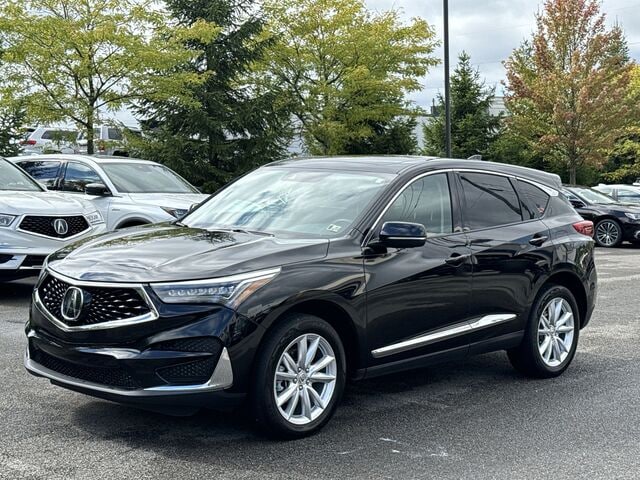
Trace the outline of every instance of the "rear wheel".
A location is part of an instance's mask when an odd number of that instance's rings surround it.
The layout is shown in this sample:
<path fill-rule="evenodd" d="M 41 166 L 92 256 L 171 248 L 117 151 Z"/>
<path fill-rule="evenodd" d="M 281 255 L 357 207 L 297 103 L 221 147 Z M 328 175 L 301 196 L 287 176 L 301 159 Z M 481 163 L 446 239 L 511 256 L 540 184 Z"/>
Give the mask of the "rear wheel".
<path fill-rule="evenodd" d="M 346 376 L 346 365 L 344 349 L 337 333 L 329 324 L 320 318 L 304 314 L 298 314 L 288 318 L 274 328 L 265 340 L 256 362 L 256 378 L 255 387 L 251 400 L 254 413 L 259 424 L 269 435 L 288 438 L 296 438 L 308 435 L 318 430 L 327 423 L 333 414 L 342 395 Z"/>
<path fill-rule="evenodd" d="M 603 219 L 596 224 L 594 237 L 598 246 L 605 247 L 617 247 L 622 243 L 623 237 L 621 225 L 616 220 L 610 219 Z"/>
<path fill-rule="evenodd" d="M 527 375 L 540 378 L 548 378 L 558 376 L 566 370 L 573 359 L 577 346 L 579 334 L 579 317 L 577 304 L 572 293 L 566 287 L 555 285 L 550 285 L 543 288 L 533 305 L 523 341 L 519 347 L 508 351 L 509 358 L 513 366 L 519 371 Z"/>

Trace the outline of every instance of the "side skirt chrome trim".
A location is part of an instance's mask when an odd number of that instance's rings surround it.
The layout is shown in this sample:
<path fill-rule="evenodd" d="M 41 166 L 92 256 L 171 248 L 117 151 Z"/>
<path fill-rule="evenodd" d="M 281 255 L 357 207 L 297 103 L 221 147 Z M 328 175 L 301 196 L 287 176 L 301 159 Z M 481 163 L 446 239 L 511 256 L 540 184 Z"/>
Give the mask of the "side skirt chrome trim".
<path fill-rule="evenodd" d="M 451 327 L 404 341 L 379 348 L 372 351 L 371 353 L 374 358 L 380 358 L 410 350 L 455 337 L 502 323 L 514 320 L 517 316 L 514 314 L 490 314 L 482 317 L 472 322 L 465 322 L 457 324 Z"/>

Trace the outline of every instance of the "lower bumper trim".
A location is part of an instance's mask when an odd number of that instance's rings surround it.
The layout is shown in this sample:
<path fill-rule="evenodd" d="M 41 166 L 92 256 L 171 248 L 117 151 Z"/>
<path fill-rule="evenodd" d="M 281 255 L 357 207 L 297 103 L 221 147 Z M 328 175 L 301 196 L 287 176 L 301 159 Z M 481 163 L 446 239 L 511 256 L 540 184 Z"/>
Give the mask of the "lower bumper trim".
<path fill-rule="evenodd" d="M 43 377 L 63 386 L 67 386 L 73 389 L 77 388 L 85 390 L 126 397 L 157 397 L 167 395 L 176 395 L 214 392 L 229 388 L 233 385 L 233 373 L 228 352 L 225 346 L 222 352 L 211 378 L 205 384 L 191 385 L 169 385 L 132 390 L 121 389 L 98 384 L 67 376 L 49 369 L 37 363 L 30 358 L 28 348 L 26 349 L 24 359 L 24 366 L 32 375 Z"/>

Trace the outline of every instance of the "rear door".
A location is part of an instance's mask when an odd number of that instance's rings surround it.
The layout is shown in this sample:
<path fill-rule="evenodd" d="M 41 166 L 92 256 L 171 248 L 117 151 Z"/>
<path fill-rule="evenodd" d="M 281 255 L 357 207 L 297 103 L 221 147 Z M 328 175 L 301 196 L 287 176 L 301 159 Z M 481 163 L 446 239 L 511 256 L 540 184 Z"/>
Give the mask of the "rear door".
<path fill-rule="evenodd" d="M 543 191 L 541 196 L 537 194 L 537 187 L 528 182 L 519 181 L 513 177 L 488 172 L 460 171 L 457 176 L 460 187 L 463 223 L 468 236 L 473 262 L 473 275 L 470 308 L 471 322 L 480 327 L 470 337 L 471 343 L 494 338 L 500 341 L 519 341 L 519 335 L 525 323 L 527 310 L 531 302 L 535 283 L 539 277 L 549 271 L 553 250 L 547 226 L 541 221 L 549 198 Z"/>

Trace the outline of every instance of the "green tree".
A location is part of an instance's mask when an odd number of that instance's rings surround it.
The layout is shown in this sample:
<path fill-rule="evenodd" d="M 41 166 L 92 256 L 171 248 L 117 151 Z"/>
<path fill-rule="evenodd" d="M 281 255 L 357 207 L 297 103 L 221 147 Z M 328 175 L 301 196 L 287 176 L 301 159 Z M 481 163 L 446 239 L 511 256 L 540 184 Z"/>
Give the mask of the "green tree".
<path fill-rule="evenodd" d="M 254 167 L 281 157 L 285 154 L 290 138 L 290 113 L 281 88 L 276 85 L 268 89 L 262 86 L 254 73 L 254 63 L 261 59 L 274 40 L 264 34 L 265 21 L 261 13 L 252 7 L 253 0 L 167 0 L 167 6 L 179 25 L 190 27 L 203 19 L 218 26 L 221 30 L 218 36 L 209 42 L 190 40 L 184 46 L 198 53 L 184 70 L 203 80 L 190 87 L 190 96 L 198 100 L 196 104 L 172 98 L 143 102 L 138 110 L 148 135 L 137 144 L 142 156 L 158 159 L 168 164 L 207 190 L 214 190 L 224 183 Z"/>
<path fill-rule="evenodd" d="M 42 121 L 72 121 L 87 132 L 89 154 L 93 152 L 93 128 L 100 111 L 109 110 L 116 111 L 132 101 L 144 98 L 184 98 L 184 85 L 198 80 L 176 67 L 192 58 L 193 52 L 183 48 L 183 40 L 190 38 L 213 38 L 216 29 L 202 21 L 187 29 L 170 24 L 163 10 L 152 0 L 4 0 L 0 8 L 0 43 L 3 47 L 3 65 L 0 71 L 4 94 L 21 98 L 30 119 Z"/>
<path fill-rule="evenodd" d="M 595 169 L 601 166 L 607 152 L 638 115 L 637 99 L 628 94 L 633 64 L 629 59 L 625 40 L 621 29 L 617 25 L 608 30 L 597 0 L 547 0 L 541 13 L 537 15 L 537 28 L 530 41 L 526 41 L 514 51 L 505 64 L 507 71 L 507 107 L 511 115 L 510 126 L 518 135 L 527 138 L 532 148 L 543 155 L 546 162 L 561 166 L 571 182 L 575 184 L 579 168 Z"/>
<path fill-rule="evenodd" d="M 25 119 L 25 113 L 23 108 L 18 105 L 0 105 L 0 156 L 9 157 L 14 156 L 19 154 L 21 150 L 20 143 L 23 135 L 20 129 Z"/>
<path fill-rule="evenodd" d="M 270 31 L 279 41 L 266 57 L 264 64 L 266 76 L 273 84 L 285 86 L 289 92 L 294 116 L 307 149 L 314 154 L 337 154 L 349 151 L 363 153 L 375 148 L 400 148 L 404 151 L 412 149 L 411 136 L 407 137 L 406 118 L 416 116 L 420 111 L 405 99 L 406 93 L 420 90 L 420 79 L 437 61 L 432 55 L 436 42 L 433 28 L 424 20 L 416 19 L 403 25 L 397 10 L 375 13 L 367 9 L 363 0 L 266 0 L 265 7 L 270 19 Z M 374 139 L 377 134 L 390 137 L 380 143 Z M 399 142 L 400 134 L 405 134 Z"/>
<path fill-rule="evenodd" d="M 459 62 L 451 77 L 451 149 L 453 158 L 466 158 L 478 154 L 486 156 L 499 130 L 501 117 L 491 114 L 490 107 L 495 95 L 495 88 L 488 88 L 477 70 L 472 67 L 470 57 L 466 52 L 462 52 L 459 57 Z M 425 153 L 429 155 L 445 156 L 445 117 L 444 98 L 439 94 L 439 102 L 438 114 L 434 119 L 423 126 L 425 141 Z"/>

